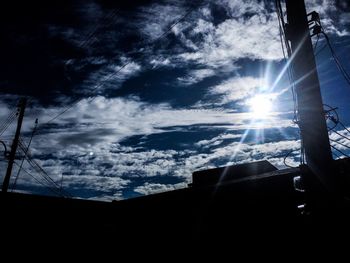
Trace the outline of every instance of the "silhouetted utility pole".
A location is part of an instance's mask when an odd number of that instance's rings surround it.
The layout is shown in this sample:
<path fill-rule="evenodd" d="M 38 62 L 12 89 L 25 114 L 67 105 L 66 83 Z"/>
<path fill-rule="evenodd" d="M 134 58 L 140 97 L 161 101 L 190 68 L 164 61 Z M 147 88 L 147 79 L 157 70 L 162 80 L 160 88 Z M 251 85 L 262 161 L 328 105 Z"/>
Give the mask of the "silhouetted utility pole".
<path fill-rule="evenodd" d="M 306 162 L 308 166 L 326 188 L 332 191 L 336 190 L 336 176 L 332 170 L 332 162 L 333 160 L 330 145 L 320 89 L 320 87 L 309 29 L 304 0 L 286 0 L 287 19 L 288 21 L 287 30 L 287 37 L 291 44 L 292 54 L 290 59 L 293 71 L 293 76 L 296 90 L 298 110 L 299 124 L 305 152 Z"/>
<path fill-rule="evenodd" d="M 16 131 L 14 139 L 11 148 L 8 165 L 5 177 L 3 183 L 2 188 L 2 192 L 7 192 L 8 190 L 13 165 L 18 145 L 21 128 L 25 110 L 27 99 L 26 98 L 22 98 L 19 103 L 18 107 L 19 109 L 19 113 Z"/>

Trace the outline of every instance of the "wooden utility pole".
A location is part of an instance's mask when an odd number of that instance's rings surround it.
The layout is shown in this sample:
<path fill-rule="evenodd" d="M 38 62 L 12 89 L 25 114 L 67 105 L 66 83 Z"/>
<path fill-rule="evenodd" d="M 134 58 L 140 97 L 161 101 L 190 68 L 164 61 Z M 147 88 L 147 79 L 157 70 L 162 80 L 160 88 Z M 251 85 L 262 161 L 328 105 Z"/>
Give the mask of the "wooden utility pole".
<path fill-rule="evenodd" d="M 18 146 L 19 138 L 23 120 L 27 100 L 26 98 L 22 98 L 19 103 L 18 108 L 19 106 L 19 113 L 16 131 L 14 139 L 11 148 L 8 165 L 5 177 L 2 186 L 2 192 L 6 193 L 8 190 L 13 164 L 15 159 L 16 151 Z"/>
<path fill-rule="evenodd" d="M 297 98 L 299 125 L 301 131 L 301 135 L 305 152 L 306 162 L 313 174 L 315 174 L 328 191 L 335 191 L 337 187 L 336 180 L 336 176 L 332 168 L 333 160 L 329 140 L 328 131 L 326 123 L 317 71 L 309 29 L 304 0 L 286 0 L 287 22 L 288 20 L 287 31 L 287 37 L 291 44 L 292 54 L 290 59 L 296 91 Z"/>

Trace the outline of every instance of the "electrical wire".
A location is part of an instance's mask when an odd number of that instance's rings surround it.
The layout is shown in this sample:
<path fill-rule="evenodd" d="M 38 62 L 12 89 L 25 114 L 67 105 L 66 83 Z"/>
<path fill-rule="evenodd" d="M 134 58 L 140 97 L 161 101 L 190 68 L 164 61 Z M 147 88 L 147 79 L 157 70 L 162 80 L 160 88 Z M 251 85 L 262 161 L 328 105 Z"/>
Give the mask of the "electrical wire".
<path fill-rule="evenodd" d="M 43 186 L 47 189 L 53 193 L 58 196 L 62 196 L 62 194 L 60 192 L 53 188 L 49 186 L 42 182 L 29 172 L 26 169 L 22 168 L 23 171 L 32 178 L 39 184 Z M 21 166 L 15 162 L 13 163 L 19 167 Z"/>
<path fill-rule="evenodd" d="M 6 131 L 16 118 L 17 110 L 14 110 L 7 118 L 3 123 L 1 127 L 0 128 L 0 136 Z"/>
<path fill-rule="evenodd" d="M 314 52 L 315 51 L 317 47 L 320 37 L 319 33 L 318 35 L 317 33 L 317 38 L 315 43 L 313 47 Z"/>
<path fill-rule="evenodd" d="M 346 148 L 350 149 L 350 146 L 347 145 L 336 140 L 334 140 L 330 138 L 329 140 L 333 142 L 337 143 L 342 146 Z"/>
<path fill-rule="evenodd" d="M 284 165 L 290 168 L 296 168 L 296 167 L 289 165 L 286 163 L 286 160 L 291 153 L 297 150 L 290 150 L 284 157 L 283 161 Z"/>
<path fill-rule="evenodd" d="M 7 151 L 7 147 L 5 142 L 1 140 L 0 139 L 0 143 L 3 145 L 4 149 L 4 155 L 6 158 Z"/>
<path fill-rule="evenodd" d="M 22 158 L 20 166 L 15 177 L 14 182 L 13 182 L 11 191 L 13 191 L 15 189 L 17 182 L 18 179 L 23 165 L 25 159 L 25 155 L 27 154 L 31 143 L 33 138 L 36 131 L 36 130 L 38 123 L 38 119 L 36 119 L 35 124 L 35 125 L 31 134 L 31 136 L 28 144 L 25 150 L 23 158 Z"/>
<path fill-rule="evenodd" d="M 335 155 L 335 157 L 337 157 L 337 159 L 341 159 L 341 156 L 335 152 L 333 151 L 332 154 Z M 334 157 L 333 158 L 334 158 Z"/>
<path fill-rule="evenodd" d="M 337 126 L 339 124 L 341 124 L 349 133 L 349 131 L 345 126 L 339 119 L 339 116 L 337 112 L 337 108 L 335 108 L 329 105 L 325 104 L 323 105 L 329 108 L 329 110 L 325 111 L 326 117 L 326 119 L 328 119 L 335 123 L 334 124 L 333 127 L 329 128 L 327 125 L 328 131 L 329 132 L 333 132 L 343 138 L 350 141 L 350 138 L 334 130 Z M 350 149 L 350 146 L 338 141 L 331 138 L 329 138 L 329 141 L 332 142 L 336 143 L 346 148 Z M 344 156 L 348 156 L 333 145 L 331 145 L 331 147 L 339 152 L 341 152 Z M 335 116 L 333 116 L 329 114 L 330 112 L 334 112 Z M 331 153 L 335 154 L 334 152 Z M 340 158 L 339 156 L 336 157 Z"/>
<path fill-rule="evenodd" d="M 53 186 L 59 190 L 56 190 L 61 192 L 61 196 L 66 196 L 71 197 L 71 194 L 65 190 L 61 189 L 61 188 L 47 173 L 29 154 L 29 152 L 27 152 L 24 156 L 28 163 L 38 174 L 42 176 L 42 177 L 45 181 Z M 25 153 L 26 148 L 23 144 L 23 142 L 19 141 L 19 146 L 24 153 Z"/>
<path fill-rule="evenodd" d="M 101 24 L 97 23 L 95 25 L 90 31 L 87 35 L 85 39 L 79 44 L 79 48 L 83 48 L 82 49 L 90 45 L 92 42 L 94 36 L 100 28 L 101 26 Z M 114 19 L 119 12 L 119 10 L 112 10 L 109 14 L 104 17 L 103 19 L 108 20 L 110 20 L 110 22 L 102 26 L 108 26 L 112 24 L 112 21 L 114 21 Z"/>
<path fill-rule="evenodd" d="M 337 108 L 331 107 L 331 106 L 327 104 L 322 104 L 325 106 L 330 109 L 326 110 L 325 111 L 325 116 L 327 121 L 327 119 L 333 122 L 335 124 L 331 127 L 326 126 L 329 132 L 332 131 L 338 126 L 339 122 L 339 116 L 337 110 Z M 329 113 L 333 112 L 334 113 L 334 117 L 332 114 Z"/>
<path fill-rule="evenodd" d="M 319 50 L 315 52 L 314 56 L 316 57 L 324 50 L 326 50 L 324 49 L 328 46 L 326 42 Z"/>
<path fill-rule="evenodd" d="M 349 158 L 349 156 L 340 150 L 338 149 L 334 146 L 330 144 L 331 147 L 340 153 L 344 156 Z"/>
<path fill-rule="evenodd" d="M 345 139 L 350 141 L 350 138 L 336 131 L 331 131 L 335 133 L 341 137 Z"/>
<path fill-rule="evenodd" d="M 329 38 L 327 34 L 322 30 L 322 32 L 321 32 L 325 37 L 327 44 L 331 52 L 331 54 L 335 62 L 337 67 L 341 74 L 343 76 L 349 86 L 350 84 L 350 76 L 345 69 L 341 63 L 337 55 L 334 50 Z"/>
<path fill-rule="evenodd" d="M 350 130 L 340 121 L 337 122 L 350 134 Z"/>

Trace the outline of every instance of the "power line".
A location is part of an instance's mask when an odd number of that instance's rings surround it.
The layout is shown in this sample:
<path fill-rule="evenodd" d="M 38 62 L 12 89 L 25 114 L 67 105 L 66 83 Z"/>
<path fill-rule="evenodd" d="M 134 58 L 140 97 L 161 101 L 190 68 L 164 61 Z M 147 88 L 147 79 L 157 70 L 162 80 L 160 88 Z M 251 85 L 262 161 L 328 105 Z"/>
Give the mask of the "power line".
<path fill-rule="evenodd" d="M 291 153 L 297 150 L 290 150 L 284 157 L 283 161 L 284 165 L 290 168 L 296 168 L 296 167 L 289 165 L 286 163 L 286 160 Z"/>
<path fill-rule="evenodd" d="M 342 137 L 345 139 L 350 141 L 350 138 L 336 131 L 333 131 L 333 132 Z"/>
<path fill-rule="evenodd" d="M 39 184 L 43 186 L 55 194 L 55 195 L 62 196 L 62 194 L 60 192 L 53 188 L 49 186 L 42 182 L 29 172 L 26 169 L 22 168 L 23 171 L 32 178 Z M 15 162 L 13 163 L 19 167 L 21 166 Z"/>
<path fill-rule="evenodd" d="M 21 163 L 16 176 L 14 181 L 12 185 L 12 192 L 15 189 L 17 182 L 18 179 L 23 165 L 25 159 L 25 155 L 26 155 L 28 151 L 34 135 L 35 134 L 38 122 L 38 118 L 37 120 L 36 118 L 35 125 L 31 134 L 31 136 L 28 144 L 25 150 L 24 155 L 21 161 Z"/>
<path fill-rule="evenodd" d="M 331 147 L 343 155 L 343 156 L 348 157 L 349 157 L 349 156 L 340 150 L 338 149 L 334 146 L 330 144 Z"/>
<path fill-rule="evenodd" d="M 329 140 L 333 142 L 337 143 L 342 146 L 346 148 L 350 149 L 350 146 L 347 145 L 338 141 L 334 140 L 330 138 Z"/>
<path fill-rule="evenodd" d="M 335 62 L 337 67 L 341 74 L 344 78 L 348 84 L 349 86 L 350 84 L 350 76 L 345 69 L 341 63 L 333 48 L 329 38 L 327 34 L 322 30 L 322 32 L 321 32 L 325 37 L 327 44 L 331 52 L 331 54 Z"/>
<path fill-rule="evenodd" d="M 325 51 L 326 46 L 327 48 L 327 43 L 326 43 L 316 52 L 315 53 L 315 57 L 317 57 L 324 49 Z"/>
<path fill-rule="evenodd" d="M 318 35 L 317 33 L 317 38 L 315 43 L 313 47 L 314 52 L 315 51 L 317 47 L 320 37 L 319 33 Z"/>
<path fill-rule="evenodd" d="M 0 143 L 3 145 L 4 149 L 4 155 L 6 158 L 7 151 L 7 147 L 5 142 L 1 140 L 0 139 Z"/>
<path fill-rule="evenodd" d="M 350 134 L 350 130 L 340 121 L 337 122 Z"/>
<path fill-rule="evenodd" d="M 79 44 L 79 48 L 84 48 L 91 44 L 92 40 L 94 36 L 97 32 L 101 26 L 101 24 L 97 23 L 95 25 L 90 31 L 84 40 Z M 116 16 L 119 12 L 119 10 L 113 10 L 107 15 L 102 19 L 109 19 L 112 20 L 108 23 L 104 25 L 107 26 L 111 25 L 112 21 Z"/>
<path fill-rule="evenodd" d="M 0 128 L 0 136 L 5 132 L 8 127 L 12 124 L 16 117 L 17 113 L 17 109 L 15 110 L 11 113 L 10 114 L 7 118 L 3 123 L 1 127 Z"/>
<path fill-rule="evenodd" d="M 29 154 L 29 152 L 25 153 L 26 148 L 23 143 L 21 140 L 19 145 L 21 149 L 25 154 L 25 158 L 31 167 L 40 175 L 41 175 L 46 182 L 52 185 L 59 190 L 56 191 L 59 191 L 61 194 L 61 196 L 67 196 L 71 197 L 72 195 L 68 192 L 65 190 L 61 189 L 59 185 L 53 180 L 41 166 L 33 159 L 31 157 Z"/>
<path fill-rule="evenodd" d="M 328 119 L 329 120 L 333 122 L 335 124 L 331 127 L 329 127 L 327 126 L 329 132 L 332 131 L 338 126 L 339 122 L 339 116 L 337 110 L 338 109 L 327 104 L 322 104 L 328 108 L 328 110 L 323 111 L 325 112 L 326 120 Z M 333 116 L 331 113 L 332 111 L 334 114 Z"/>
<path fill-rule="evenodd" d="M 332 154 L 335 155 L 339 160 L 341 157 L 341 156 L 335 152 L 333 150 Z"/>

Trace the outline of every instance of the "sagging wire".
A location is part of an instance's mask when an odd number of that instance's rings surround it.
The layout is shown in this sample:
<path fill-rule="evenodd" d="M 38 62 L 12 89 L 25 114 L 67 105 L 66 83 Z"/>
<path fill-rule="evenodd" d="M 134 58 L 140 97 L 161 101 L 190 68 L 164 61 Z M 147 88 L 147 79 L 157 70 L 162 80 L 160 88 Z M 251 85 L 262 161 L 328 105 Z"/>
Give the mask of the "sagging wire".
<path fill-rule="evenodd" d="M 18 170 L 13 183 L 12 185 L 11 192 L 15 189 L 20 173 L 25 159 L 25 155 L 28 153 L 30 145 L 35 134 L 37 127 L 38 123 L 38 119 L 36 119 L 35 124 L 35 125 L 31 134 L 31 136 L 28 144 L 26 148 L 25 149 L 24 155 L 21 161 L 21 163 Z"/>
<path fill-rule="evenodd" d="M 312 17 L 309 21 L 309 25 L 311 25 L 310 30 L 312 32 L 311 37 L 317 35 L 317 39 L 315 45 L 315 46 L 316 47 L 320 37 L 320 35 L 323 35 L 326 41 L 326 45 L 319 50 L 315 55 L 316 56 L 327 46 L 328 46 L 334 61 L 339 71 L 344 78 L 348 85 L 350 86 L 350 75 L 346 70 L 340 61 L 332 45 L 328 35 L 326 33 L 321 23 L 319 15 L 317 12 L 314 11 L 307 15 Z"/>
<path fill-rule="evenodd" d="M 349 129 L 345 127 L 345 125 L 339 120 L 339 116 L 337 110 L 338 108 L 330 106 L 330 105 L 325 104 L 323 105 L 329 109 L 325 110 L 324 111 L 326 119 L 327 120 L 331 121 L 334 125 L 330 127 L 329 128 L 327 124 L 328 132 L 330 133 L 334 133 L 343 138 L 350 141 L 350 138 L 346 136 L 335 130 L 335 129 L 341 122 L 342 127 L 349 133 Z M 329 138 L 330 142 L 336 143 L 342 146 L 342 147 L 350 149 L 350 146 L 338 141 L 331 138 Z M 332 148 L 346 157 L 350 157 L 347 154 L 340 150 L 335 146 L 331 144 L 330 145 Z M 339 154 L 337 157 L 340 158 Z"/>
<path fill-rule="evenodd" d="M 328 46 L 330 50 L 332 57 L 336 64 L 338 69 L 348 84 L 350 85 L 350 76 L 345 69 L 341 63 L 333 48 L 329 38 L 325 32 L 320 20 L 319 14 L 314 11 L 307 15 L 312 17 L 308 22 L 310 27 L 311 37 L 316 35 L 317 37 L 314 47 L 315 52 L 320 38 L 320 34 L 324 36 L 326 40 L 326 44 L 319 50 L 315 54 L 316 57 L 324 48 Z M 325 104 L 323 105 L 329 109 L 324 110 L 326 121 L 329 120 L 334 124 L 331 127 L 327 127 L 329 133 L 333 132 L 339 136 L 345 139 L 350 141 L 350 138 L 342 134 L 335 130 L 339 123 L 349 134 L 350 131 L 344 124 L 340 122 L 339 116 L 336 108 Z M 331 138 L 329 138 L 329 141 L 340 145 L 343 147 L 350 149 L 350 147 L 345 144 Z M 331 144 L 330 145 L 333 149 L 340 153 L 344 156 L 348 157 L 348 155 Z M 338 158 L 340 158 L 338 154 Z"/>
<path fill-rule="evenodd" d="M 19 144 L 19 146 L 23 153 L 25 153 L 24 155 L 26 160 L 31 167 L 40 175 L 41 175 L 44 180 L 49 184 L 50 184 L 59 191 L 61 196 L 64 197 L 72 197 L 72 195 L 68 192 L 65 190 L 61 189 L 61 188 L 48 174 L 30 155 L 28 150 L 25 154 L 26 147 L 27 148 L 25 144 L 20 139 Z"/>
<path fill-rule="evenodd" d="M 39 184 L 43 186 L 47 189 L 53 193 L 58 196 L 62 196 L 60 192 L 54 188 L 53 188 L 46 184 L 41 181 L 29 172 L 26 169 L 22 168 L 23 171 Z M 14 163 L 15 165 L 19 167 L 21 166 L 15 162 Z"/>

